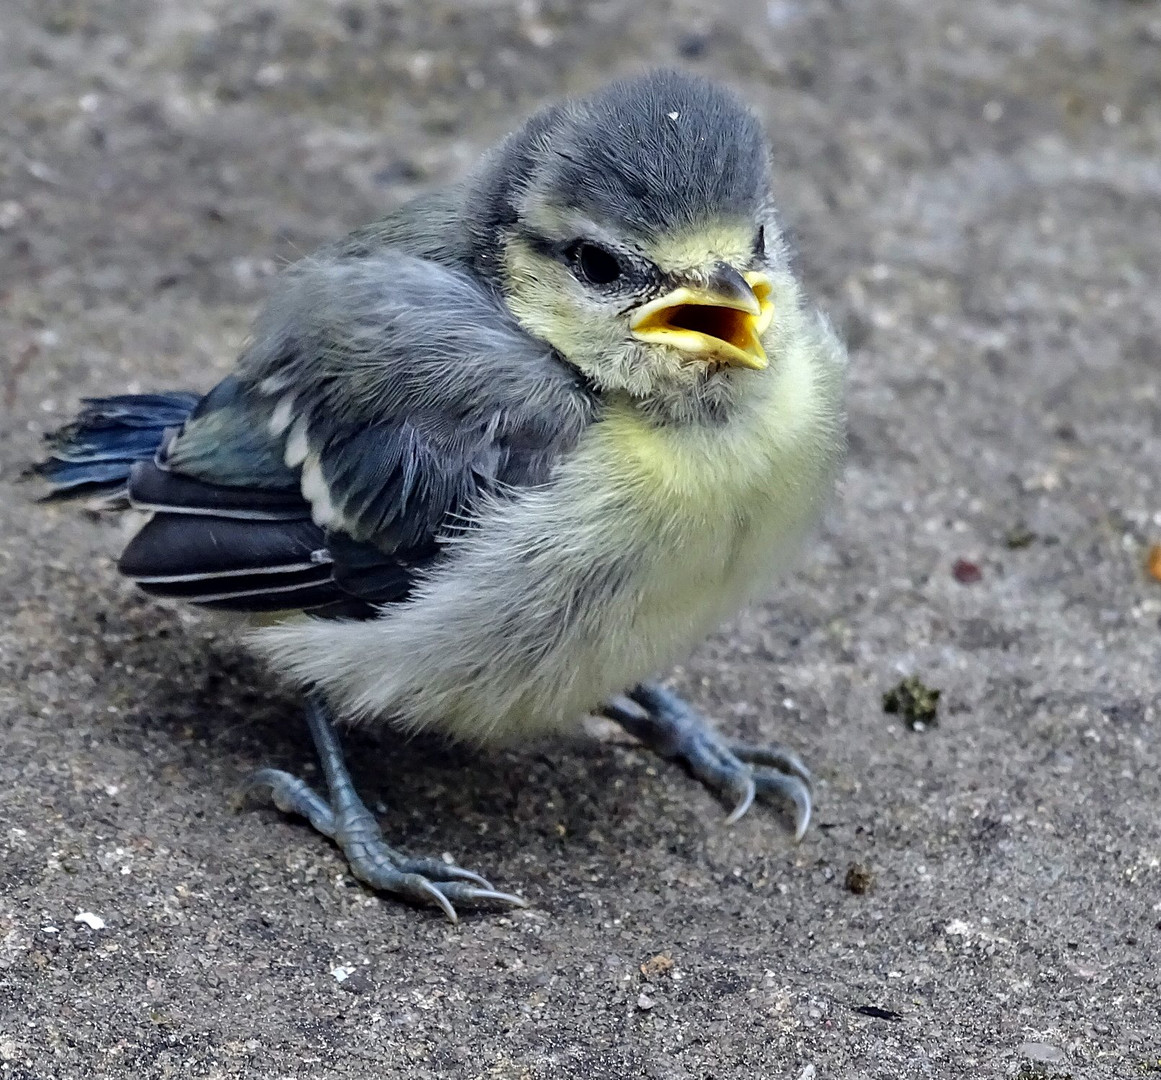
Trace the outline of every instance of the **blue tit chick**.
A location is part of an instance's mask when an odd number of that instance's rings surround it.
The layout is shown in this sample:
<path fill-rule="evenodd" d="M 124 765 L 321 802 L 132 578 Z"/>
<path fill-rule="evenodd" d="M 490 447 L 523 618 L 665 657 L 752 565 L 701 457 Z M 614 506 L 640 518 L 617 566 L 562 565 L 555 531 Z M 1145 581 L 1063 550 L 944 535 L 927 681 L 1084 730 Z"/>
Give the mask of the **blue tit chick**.
<path fill-rule="evenodd" d="M 735 820 L 759 793 L 790 801 L 800 838 L 811 814 L 809 772 L 789 750 L 733 743 L 654 678 L 766 585 L 808 533 L 832 487 L 843 449 L 843 348 L 795 280 L 771 202 L 769 149 L 757 119 L 731 92 L 687 75 L 658 71 L 542 110 L 493 150 L 464 182 L 423 197 L 288 268 L 280 277 L 233 374 L 207 394 L 130 395 L 89 401 L 76 422 L 54 436 L 50 458 L 36 467 L 55 497 L 90 496 L 149 515 L 120 557 L 119 570 L 151 594 L 252 616 L 248 643 L 308 694 L 307 717 L 328 784 L 326 797 L 284 771 L 261 770 L 250 786 L 336 841 L 357 877 L 389 895 L 438 906 L 454 921 L 457 905 L 521 905 L 475 873 L 438 859 L 411 858 L 388 846 L 346 772 L 333 720 L 382 720 L 482 744 L 574 729 L 586 714 L 602 711 L 732 802 Z"/>

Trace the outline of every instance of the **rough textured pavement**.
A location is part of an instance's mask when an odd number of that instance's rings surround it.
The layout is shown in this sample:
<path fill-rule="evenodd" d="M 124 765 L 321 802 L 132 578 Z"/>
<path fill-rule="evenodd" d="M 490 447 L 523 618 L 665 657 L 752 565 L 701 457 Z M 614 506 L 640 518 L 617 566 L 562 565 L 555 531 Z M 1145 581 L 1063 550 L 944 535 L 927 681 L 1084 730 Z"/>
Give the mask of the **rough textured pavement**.
<path fill-rule="evenodd" d="M 1161 536 L 1161 4 L 1120 0 L 955 3 L 951 0 L 772 0 L 768 5 L 364 0 L 0 0 L 0 581 L 0 1077 L 268 1077 L 663 1078 L 1140 1077 L 1161 1071 L 1160 585 L 1143 566 Z M 796 744 L 820 774 L 818 823 L 796 848 L 776 807 L 760 807 L 731 829 L 711 797 L 680 772 L 608 737 L 486 756 L 366 735 L 351 738 L 359 780 L 404 848 L 455 855 L 534 902 L 526 913 L 472 916 L 461 925 L 369 895 L 321 838 L 270 810 L 234 808 L 241 778 L 263 763 L 301 769 L 311 756 L 294 699 L 233 647 L 223 625 L 147 602 L 114 576 L 119 527 L 71 511 L 31 508 L 16 478 L 43 428 L 68 417 L 83 394 L 210 384 L 228 370 L 270 273 L 281 263 L 453 173 L 536 102 L 651 63 L 678 63 L 737 84 L 765 115 L 777 145 L 779 193 L 809 281 L 852 343 L 851 457 L 840 499 L 798 572 L 769 601 L 711 639 L 673 679 L 730 729 Z M 939 726 L 916 732 L 881 710 L 881 695 L 906 673 L 942 690 Z"/>

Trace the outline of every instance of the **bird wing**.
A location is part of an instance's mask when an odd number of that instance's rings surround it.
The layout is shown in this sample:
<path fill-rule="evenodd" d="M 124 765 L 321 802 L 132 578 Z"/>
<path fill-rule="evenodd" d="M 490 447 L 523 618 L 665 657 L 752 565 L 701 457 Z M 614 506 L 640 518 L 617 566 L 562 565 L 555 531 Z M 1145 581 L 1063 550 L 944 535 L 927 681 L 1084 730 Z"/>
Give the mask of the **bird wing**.
<path fill-rule="evenodd" d="M 448 531 L 470 526 L 480 498 L 546 482 L 556 459 L 573 446 L 595 413 L 595 399 L 581 376 L 546 344 L 524 333 L 498 298 L 466 271 L 389 249 L 335 248 L 293 265 L 283 275 L 234 374 L 204 397 L 181 429 L 171 435 L 153 460 L 135 465 L 128 487 L 130 504 L 153 513 L 120 557 L 120 569 L 148 591 L 218 608 L 252 611 L 312 608 L 359 615 L 407 595 L 418 572 L 433 562 Z"/>

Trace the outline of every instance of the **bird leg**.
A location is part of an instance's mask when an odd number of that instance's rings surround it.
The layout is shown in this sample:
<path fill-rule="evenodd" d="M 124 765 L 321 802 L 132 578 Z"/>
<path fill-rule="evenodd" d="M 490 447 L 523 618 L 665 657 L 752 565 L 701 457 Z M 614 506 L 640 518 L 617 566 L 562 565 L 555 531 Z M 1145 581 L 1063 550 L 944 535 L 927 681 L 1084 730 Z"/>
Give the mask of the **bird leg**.
<path fill-rule="evenodd" d="M 792 751 L 776 745 L 759 746 L 728 739 L 714 730 L 704 717 L 676 694 L 655 683 L 643 683 L 607 703 L 602 712 L 663 757 L 680 762 L 705 785 L 734 806 L 726 821 L 733 824 L 747 812 L 757 794 L 778 796 L 793 804 L 795 812 L 795 840 L 802 840 L 812 815 L 811 773 Z"/>
<path fill-rule="evenodd" d="M 329 800 L 323 797 L 301 779 L 286 772 L 270 768 L 259 770 L 250 777 L 246 789 L 249 794 L 262 794 L 280 810 L 305 817 L 317 831 L 332 839 L 344 854 L 353 875 L 378 891 L 389 893 L 414 902 L 436 904 L 453 923 L 459 919 L 453 903 L 526 906 L 526 902 L 518 896 L 494 890 L 488 881 L 479 875 L 439 859 L 407 857 L 386 844 L 377 821 L 359 798 L 346 766 L 328 707 L 318 695 L 311 693 L 306 706 L 306 718 L 325 777 Z"/>

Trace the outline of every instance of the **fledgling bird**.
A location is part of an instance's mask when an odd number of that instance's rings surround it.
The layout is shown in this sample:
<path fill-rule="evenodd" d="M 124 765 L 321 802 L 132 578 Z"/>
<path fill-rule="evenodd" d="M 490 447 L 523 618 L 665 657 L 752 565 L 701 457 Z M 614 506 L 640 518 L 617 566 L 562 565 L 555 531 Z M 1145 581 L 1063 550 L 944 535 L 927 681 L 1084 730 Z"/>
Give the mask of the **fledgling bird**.
<path fill-rule="evenodd" d="M 335 840 L 355 875 L 376 889 L 456 914 L 455 904 L 520 905 L 476 874 L 438 859 L 410 858 L 389 847 L 346 772 L 332 719 L 382 719 L 479 743 L 530 737 L 575 726 L 586 713 L 602 712 L 733 802 L 732 821 L 762 792 L 792 801 L 800 837 L 811 815 L 809 772 L 790 751 L 729 741 L 677 696 L 652 680 L 768 582 L 814 522 L 835 478 L 843 443 L 843 349 L 826 322 L 801 295 L 771 205 L 769 149 L 757 119 L 730 91 L 681 73 L 653 72 L 541 110 L 493 150 L 464 182 L 422 197 L 282 272 L 232 375 L 210 391 L 90 399 L 76 421 L 53 437 L 51 456 L 35 468 L 57 497 L 91 496 L 150 515 L 120 556 L 119 569 L 148 592 L 211 608 L 257 614 L 248 642 L 308 695 L 307 718 L 328 784 L 326 798 L 286 772 L 262 769 L 249 785 Z"/>

